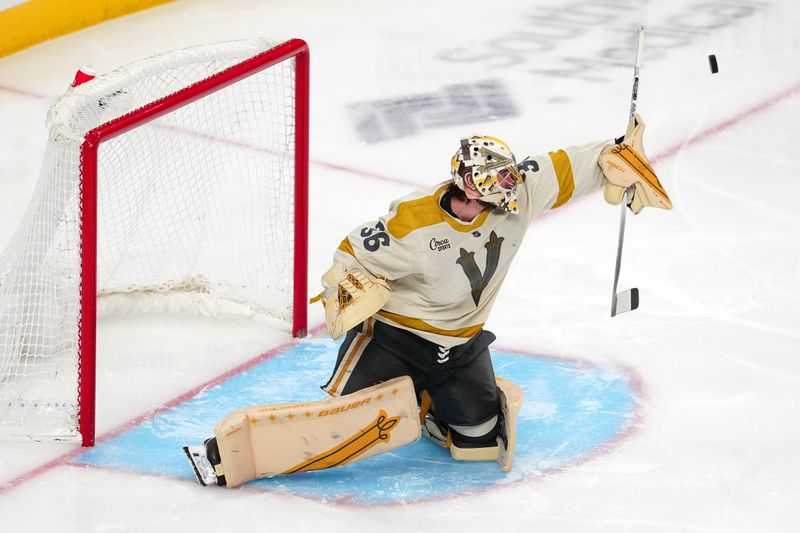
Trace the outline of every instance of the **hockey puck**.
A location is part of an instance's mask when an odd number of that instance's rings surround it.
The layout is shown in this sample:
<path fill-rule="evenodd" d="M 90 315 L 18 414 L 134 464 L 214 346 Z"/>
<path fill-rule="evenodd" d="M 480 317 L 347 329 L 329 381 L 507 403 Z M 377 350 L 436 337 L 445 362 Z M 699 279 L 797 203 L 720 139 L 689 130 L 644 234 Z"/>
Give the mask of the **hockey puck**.
<path fill-rule="evenodd" d="M 718 72 L 718 66 L 716 56 L 712 54 L 708 56 L 708 58 L 710 69 L 712 74 L 714 74 Z"/>

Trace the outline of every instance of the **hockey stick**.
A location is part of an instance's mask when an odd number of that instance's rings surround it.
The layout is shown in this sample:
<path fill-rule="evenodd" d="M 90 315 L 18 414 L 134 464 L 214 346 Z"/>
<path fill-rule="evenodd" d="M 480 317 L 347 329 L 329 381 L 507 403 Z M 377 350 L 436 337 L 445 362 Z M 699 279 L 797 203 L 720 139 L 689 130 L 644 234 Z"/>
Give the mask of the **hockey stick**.
<path fill-rule="evenodd" d="M 611 316 L 613 317 L 619 314 L 637 309 L 639 305 L 639 292 L 638 287 L 617 292 L 621 263 L 627 208 L 630 198 L 631 191 L 629 187 L 625 192 L 621 207 L 620 221 L 616 261 L 612 295 Z M 646 26 L 640 26 L 638 32 L 634 71 L 634 76 L 628 125 L 626 137 L 632 132 L 634 125 L 633 118 L 636 112 L 638 97 L 638 91 L 639 77 Z"/>

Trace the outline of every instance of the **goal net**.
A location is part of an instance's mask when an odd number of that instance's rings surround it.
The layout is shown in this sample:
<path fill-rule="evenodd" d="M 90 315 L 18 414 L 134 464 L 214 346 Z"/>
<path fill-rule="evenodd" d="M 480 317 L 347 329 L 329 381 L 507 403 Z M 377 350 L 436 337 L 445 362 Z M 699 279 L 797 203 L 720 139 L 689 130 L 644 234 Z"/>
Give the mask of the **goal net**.
<path fill-rule="evenodd" d="M 179 312 L 244 315 L 266 320 L 302 337 L 306 326 L 308 54 L 304 41 L 270 42 L 258 39 L 201 46 L 160 55 L 126 66 L 68 90 L 50 109 L 48 146 L 36 190 L 21 226 L 0 258 L 0 435 L 81 439 L 84 445 L 94 444 L 95 328 L 97 312 Z"/>

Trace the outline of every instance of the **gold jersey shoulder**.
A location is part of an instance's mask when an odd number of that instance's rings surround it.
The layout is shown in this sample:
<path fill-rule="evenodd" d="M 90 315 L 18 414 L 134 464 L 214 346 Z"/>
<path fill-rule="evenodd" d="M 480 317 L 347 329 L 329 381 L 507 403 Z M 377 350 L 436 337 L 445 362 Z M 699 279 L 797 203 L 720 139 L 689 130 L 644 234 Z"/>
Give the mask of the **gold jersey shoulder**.
<path fill-rule="evenodd" d="M 444 211 L 440 205 L 441 199 L 448 187 L 447 183 L 438 186 L 431 194 L 399 201 L 393 208 L 393 213 L 387 222 L 387 229 L 394 238 L 401 239 L 416 230 L 442 223 L 447 223 L 452 229 L 462 232 L 469 232 L 482 225 L 489 215 L 489 210 L 485 210 L 477 216 L 475 220 L 470 223 L 465 223 L 457 220 Z"/>

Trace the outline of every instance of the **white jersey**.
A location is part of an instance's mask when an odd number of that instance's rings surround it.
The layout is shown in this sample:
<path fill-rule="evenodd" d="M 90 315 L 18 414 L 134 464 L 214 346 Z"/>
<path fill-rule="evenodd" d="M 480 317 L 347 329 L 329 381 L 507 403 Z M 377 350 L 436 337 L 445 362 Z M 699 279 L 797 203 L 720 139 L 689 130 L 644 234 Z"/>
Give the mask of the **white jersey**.
<path fill-rule="evenodd" d="M 570 200 L 600 188 L 604 179 L 597 161 L 602 150 L 614 143 L 612 139 L 555 152 L 527 159 L 517 164 L 525 183 L 519 186 L 518 215 L 498 209 L 486 209 L 470 222 L 464 222 L 448 213 L 440 204 L 450 182 L 444 182 L 426 191 L 414 193 L 393 202 L 387 215 L 358 227 L 344 239 L 335 254 L 334 260 L 386 279 L 392 292 L 389 299 L 375 316 L 377 320 L 412 332 L 441 346 L 450 347 L 466 342 L 481 330 L 488 317 L 510 265 L 535 214 L 545 210 L 560 207 Z"/>

